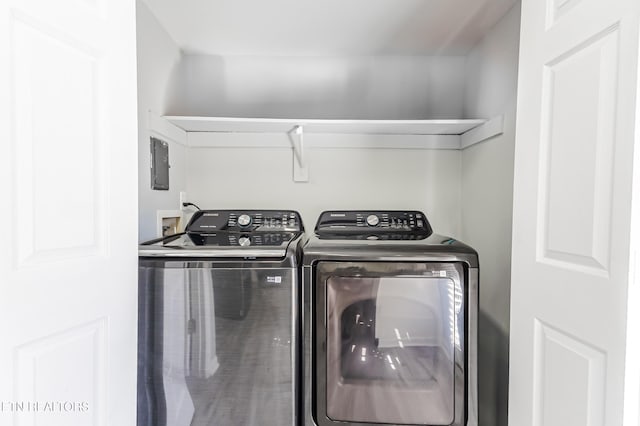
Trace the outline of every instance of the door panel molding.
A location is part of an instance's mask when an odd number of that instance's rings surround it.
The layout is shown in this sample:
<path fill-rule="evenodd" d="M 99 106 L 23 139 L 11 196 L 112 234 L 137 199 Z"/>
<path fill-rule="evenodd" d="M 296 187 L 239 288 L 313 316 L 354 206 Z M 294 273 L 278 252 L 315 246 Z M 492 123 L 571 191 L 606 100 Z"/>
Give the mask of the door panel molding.
<path fill-rule="evenodd" d="M 534 324 L 534 413 L 533 424 L 537 426 L 562 426 L 568 424 L 583 424 L 587 426 L 604 426 L 604 408 L 606 384 L 606 353 L 599 349 L 547 324 L 536 317 Z M 562 413 L 563 419 L 557 419 L 558 412 Z M 566 379 L 571 375 L 571 380 Z"/>
<path fill-rule="evenodd" d="M 103 56 L 99 50 L 85 43 L 83 39 L 62 29 L 51 23 L 45 23 L 21 11 L 13 10 L 10 19 L 10 47 L 13 65 L 11 74 L 12 140 L 14 187 L 12 199 L 14 221 L 17 225 L 14 240 L 16 268 L 69 258 L 101 255 L 107 251 L 104 229 L 106 183 L 103 173 L 104 150 L 99 121 L 102 100 L 101 69 L 103 65 Z M 72 159 L 63 167 L 55 160 L 61 151 Z M 69 108 L 56 108 L 62 98 L 66 98 Z M 60 81 L 58 85 L 50 85 L 51 80 Z"/>
<path fill-rule="evenodd" d="M 59 417 L 72 425 L 105 425 L 103 401 L 105 393 L 107 370 L 107 339 L 108 319 L 104 317 L 87 324 L 73 327 L 67 330 L 40 338 L 20 346 L 14 350 L 15 368 L 14 373 L 15 393 L 17 402 L 38 402 L 39 406 L 32 416 L 26 416 L 24 424 L 34 426 L 47 423 L 47 413 Z M 69 377 L 82 377 L 69 386 Z M 62 363 L 60 359 L 76 361 Z M 23 425 L 22 417 L 19 424 Z M 59 368 L 64 365 L 68 368 Z M 48 408 L 46 402 L 51 404 Z"/>
<path fill-rule="evenodd" d="M 546 29 L 549 30 L 560 19 L 573 8 L 579 4 L 583 0 L 547 0 L 547 18 Z"/>
<path fill-rule="evenodd" d="M 539 203 L 537 256 L 539 262 L 608 278 L 610 258 L 611 212 L 613 174 L 613 153 L 615 149 L 615 128 L 617 119 L 618 31 L 616 24 L 604 30 L 546 64 L 543 70 L 542 111 L 539 183 Z"/>

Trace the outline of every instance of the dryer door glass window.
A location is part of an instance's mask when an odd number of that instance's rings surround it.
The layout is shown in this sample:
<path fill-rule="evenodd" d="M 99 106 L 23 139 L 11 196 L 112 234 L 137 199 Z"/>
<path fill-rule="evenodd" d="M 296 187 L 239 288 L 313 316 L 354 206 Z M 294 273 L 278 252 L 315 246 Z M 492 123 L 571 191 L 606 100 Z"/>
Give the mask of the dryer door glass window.
<path fill-rule="evenodd" d="M 454 384 L 455 346 L 460 346 L 459 335 L 456 331 L 456 314 L 462 298 L 459 286 L 450 278 L 418 276 L 374 277 L 354 277 L 332 276 L 326 280 L 327 355 L 326 364 L 326 416 L 335 421 L 410 424 L 448 425 L 454 422 Z"/>

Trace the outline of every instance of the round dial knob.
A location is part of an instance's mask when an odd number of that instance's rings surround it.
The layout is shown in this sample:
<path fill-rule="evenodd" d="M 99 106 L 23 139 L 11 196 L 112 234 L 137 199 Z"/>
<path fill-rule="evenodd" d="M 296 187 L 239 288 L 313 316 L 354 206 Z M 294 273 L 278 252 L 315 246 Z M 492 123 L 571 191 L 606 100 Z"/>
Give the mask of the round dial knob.
<path fill-rule="evenodd" d="M 369 226 L 376 226 L 378 225 L 380 220 L 379 219 L 377 215 L 373 215 L 373 214 L 367 217 L 366 221 Z"/>
<path fill-rule="evenodd" d="M 243 214 L 238 217 L 237 222 L 241 227 L 245 227 L 251 224 L 252 220 L 252 219 L 249 215 L 245 214 Z"/>
<path fill-rule="evenodd" d="M 239 246 L 249 246 L 251 243 L 251 241 L 249 237 L 243 236 L 238 239 Z"/>

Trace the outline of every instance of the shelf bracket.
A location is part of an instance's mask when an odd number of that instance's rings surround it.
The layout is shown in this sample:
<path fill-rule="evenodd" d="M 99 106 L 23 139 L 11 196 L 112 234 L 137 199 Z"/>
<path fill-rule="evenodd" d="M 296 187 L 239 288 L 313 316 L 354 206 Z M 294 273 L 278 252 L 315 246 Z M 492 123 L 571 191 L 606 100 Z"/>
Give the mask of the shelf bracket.
<path fill-rule="evenodd" d="M 293 178 L 294 182 L 308 182 L 308 167 L 305 160 L 304 151 L 304 131 L 302 125 L 296 125 L 288 134 L 293 150 Z"/>

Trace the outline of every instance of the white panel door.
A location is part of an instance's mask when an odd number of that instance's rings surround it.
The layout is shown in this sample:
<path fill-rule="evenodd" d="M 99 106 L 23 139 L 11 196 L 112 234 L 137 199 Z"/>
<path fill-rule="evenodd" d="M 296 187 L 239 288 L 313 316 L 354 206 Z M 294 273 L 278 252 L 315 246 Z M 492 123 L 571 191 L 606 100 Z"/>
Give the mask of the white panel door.
<path fill-rule="evenodd" d="M 638 70 L 638 23 L 640 4 L 637 0 L 523 0 L 522 15 L 515 167 L 510 362 L 509 425 L 514 426 L 622 426 L 625 369 L 627 292 L 629 287 L 632 174 L 636 121 Z"/>
<path fill-rule="evenodd" d="M 137 163 L 135 21 L 135 2 L 130 0 L 3 0 L 0 4 L 0 208 L 1 241 L 0 246 L 0 425 L 72 426 L 103 425 L 126 426 L 135 424 L 136 393 L 137 227 Z"/>

